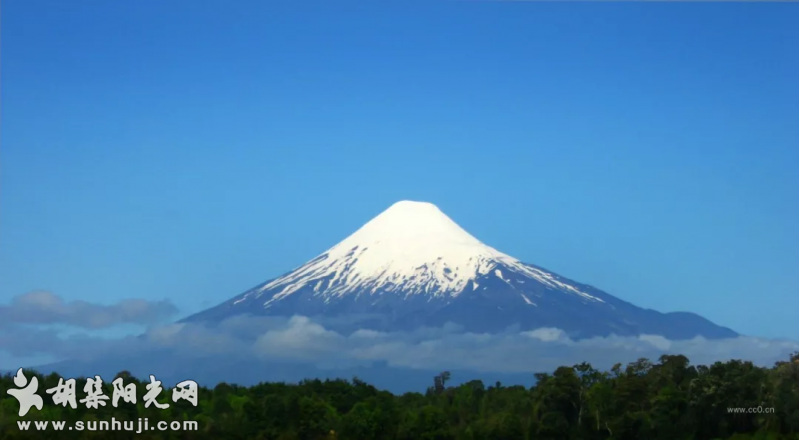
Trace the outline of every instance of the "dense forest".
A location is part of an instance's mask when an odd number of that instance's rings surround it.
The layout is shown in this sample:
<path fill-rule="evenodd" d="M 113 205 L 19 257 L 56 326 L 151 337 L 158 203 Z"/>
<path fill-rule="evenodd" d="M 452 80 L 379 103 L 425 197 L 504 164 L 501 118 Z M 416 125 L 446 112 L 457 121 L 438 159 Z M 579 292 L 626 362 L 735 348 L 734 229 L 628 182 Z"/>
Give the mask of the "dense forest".
<path fill-rule="evenodd" d="M 149 379 L 141 381 L 124 372 L 118 374 L 125 384 L 136 384 L 136 403 L 119 401 L 117 408 L 108 403 L 89 410 L 83 402 L 75 409 L 54 404 L 52 396 L 44 391 L 59 384 L 59 375 L 38 376 L 38 393 L 45 403 L 40 411 L 35 408 L 19 418 L 19 403 L 5 391 L 16 388 L 13 375 L 5 375 L 0 381 L 0 439 L 56 438 L 61 439 L 272 439 L 276 440 L 359 439 L 433 440 L 458 439 L 648 440 L 713 439 L 799 439 L 799 352 L 768 369 L 741 361 L 719 362 L 709 366 L 691 366 L 686 356 L 663 355 L 656 364 L 644 358 L 624 366 L 619 364 L 604 373 L 585 363 L 535 375 L 538 383 L 530 388 L 472 381 L 456 386 L 447 386 L 451 376 L 447 371 L 431 378 L 431 386 L 423 393 L 390 394 L 359 380 L 307 380 L 298 384 L 264 383 L 249 387 L 222 383 L 211 389 L 199 387 L 197 406 L 186 400 L 172 401 L 172 390 L 164 389 L 157 400 L 169 408 L 144 407 Z M 99 422 L 113 419 L 136 423 L 146 416 L 150 427 L 161 421 L 197 421 L 197 430 L 129 432 L 89 430 Z M 37 431 L 32 424 L 46 420 L 67 422 L 62 431 Z M 84 398 L 85 379 L 76 381 L 77 399 Z M 102 384 L 105 395 L 113 395 L 112 379 Z M 18 421 L 31 421 L 29 430 L 20 429 Z M 84 430 L 67 429 L 84 420 Z M 25 372 L 29 380 L 36 373 Z"/>

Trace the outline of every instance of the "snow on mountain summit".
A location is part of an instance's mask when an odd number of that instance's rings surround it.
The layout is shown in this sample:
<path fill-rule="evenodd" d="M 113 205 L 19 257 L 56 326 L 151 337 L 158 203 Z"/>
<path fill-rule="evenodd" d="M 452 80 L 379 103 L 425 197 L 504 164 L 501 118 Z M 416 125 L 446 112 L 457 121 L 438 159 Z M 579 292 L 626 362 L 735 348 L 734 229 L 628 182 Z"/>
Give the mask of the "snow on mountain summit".
<path fill-rule="evenodd" d="M 402 284 L 412 292 L 429 291 L 454 293 L 463 290 L 469 279 L 490 269 L 490 261 L 504 255 L 485 245 L 460 227 L 433 204 L 424 202 L 402 201 L 396 203 L 364 225 L 350 236 L 298 269 L 263 286 L 260 291 L 283 287 L 271 300 L 277 300 L 298 290 L 309 283 L 319 283 L 316 290 L 323 288 L 331 295 L 341 295 L 368 286 L 370 292 Z"/>
<path fill-rule="evenodd" d="M 309 285 L 317 292 L 324 292 L 324 296 L 340 296 L 353 292 L 365 293 L 390 292 L 401 289 L 405 296 L 416 294 L 429 294 L 435 296 L 455 296 L 470 287 L 475 290 L 478 286 L 474 281 L 480 275 L 485 275 L 500 264 L 558 287 L 567 289 L 597 301 L 602 301 L 583 293 L 573 287 L 558 282 L 543 272 L 524 265 L 520 261 L 484 244 L 463 229 L 433 204 L 425 202 L 399 201 L 381 213 L 344 240 L 304 265 L 244 296 L 238 301 L 243 301 L 252 294 L 259 296 L 262 291 L 280 290 L 265 303 L 265 307 Z"/>

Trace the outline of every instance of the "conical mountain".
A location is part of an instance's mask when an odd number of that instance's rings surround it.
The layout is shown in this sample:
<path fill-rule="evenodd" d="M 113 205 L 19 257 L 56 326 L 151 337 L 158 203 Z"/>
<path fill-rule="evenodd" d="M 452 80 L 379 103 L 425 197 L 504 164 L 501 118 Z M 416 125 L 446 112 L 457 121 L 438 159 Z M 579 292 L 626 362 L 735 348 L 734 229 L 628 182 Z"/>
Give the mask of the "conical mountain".
<path fill-rule="evenodd" d="M 573 338 L 616 335 L 656 334 L 671 339 L 686 339 L 695 337 L 720 338 L 738 336 L 734 331 L 714 324 L 695 314 L 683 312 L 663 313 L 637 307 L 593 287 L 572 281 L 537 266 L 522 262 L 483 243 L 463 229 L 433 204 L 422 202 L 402 201 L 394 204 L 348 237 L 312 260 L 288 273 L 257 286 L 217 306 L 187 318 L 188 322 L 217 322 L 240 314 L 285 316 L 300 315 L 322 319 L 337 329 L 345 331 L 362 328 L 384 331 L 405 331 L 424 326 L 439 327 L 452 323 L 472 332 L 500 332 L 512 326 L 525 331 L 549 326 L 560 329 Z"/>

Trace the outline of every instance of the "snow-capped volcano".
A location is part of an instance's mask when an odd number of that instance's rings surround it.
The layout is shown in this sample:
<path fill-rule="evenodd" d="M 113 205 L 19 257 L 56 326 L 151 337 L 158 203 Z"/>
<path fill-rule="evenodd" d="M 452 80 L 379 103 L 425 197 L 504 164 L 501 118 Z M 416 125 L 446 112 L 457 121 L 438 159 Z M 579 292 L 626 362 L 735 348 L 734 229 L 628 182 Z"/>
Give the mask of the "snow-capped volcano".
<path fill-rule="evenodd" d="M 671 338 L 736 336 L 733 331 L 713 324 L 696 315 L 685 313 L 664 314 L 636 307 L 589 286 L 570 281 L 539 267 L 524 263 L 481 242 L 459 226 L 433 204 L 424 202 L 402 201 L 394 204 L 339 243 L 295 270 L 260 285 L 218 306 L 190 317 L 185 321 L 218 321 L 237 314 L 298 315 L 336 319 L 339 323 L 348 322 L 356 327 L 383 330 L 405 330 L 420 326 L 440 326 L 452 321 L 471 331 L 500 331 L 514 324 L 522 328 L 558 327 L 575 337 L 615 334 L 658 334 Z"/>

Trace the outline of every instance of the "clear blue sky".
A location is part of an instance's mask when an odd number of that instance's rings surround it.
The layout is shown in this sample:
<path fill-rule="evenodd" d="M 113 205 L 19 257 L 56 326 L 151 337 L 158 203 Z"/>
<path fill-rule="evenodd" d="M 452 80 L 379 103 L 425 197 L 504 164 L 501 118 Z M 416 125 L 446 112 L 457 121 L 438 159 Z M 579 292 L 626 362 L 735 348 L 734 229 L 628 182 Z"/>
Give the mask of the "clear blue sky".
<path fill-rule="evenodd" d="M 750 335 L 796 338 L 799 303 L 799 48 L 799 9 L 796 4 L 718 3 L 555 3 L 451 1 L 79 1 L 3 1 L 2 20 L 2 126 L 0 152 L 0 304 L 31 290 L 46 289 L 68 300 L 112 303 L 123 298 L 172 299 L 184 315 L 221 302 L 322 252 L 394 202 L 403 199 L 431 201 L 478 238 L 503 251 L 648 308 L 693 311 Z"/>

